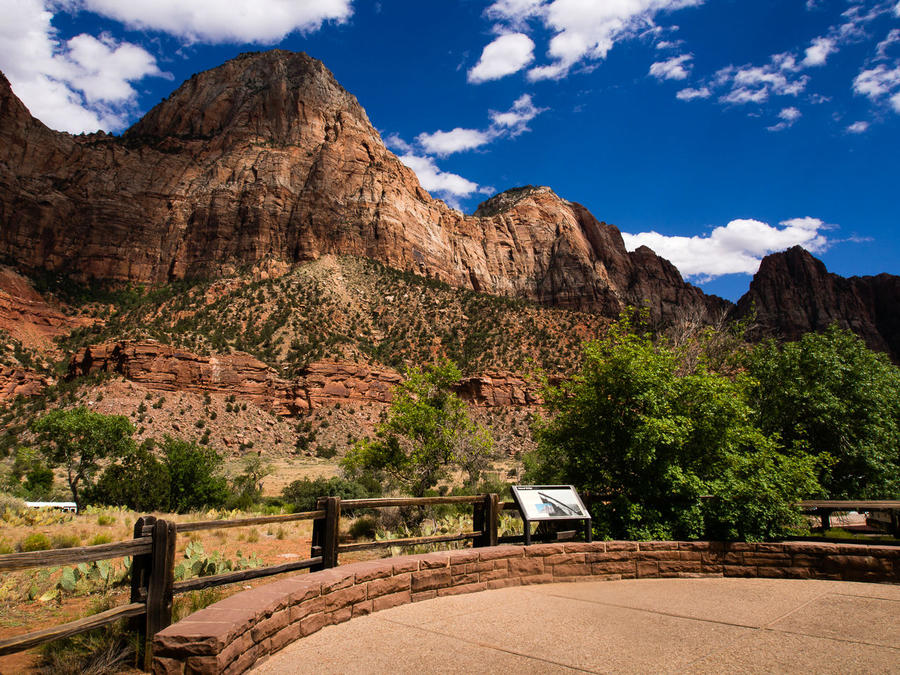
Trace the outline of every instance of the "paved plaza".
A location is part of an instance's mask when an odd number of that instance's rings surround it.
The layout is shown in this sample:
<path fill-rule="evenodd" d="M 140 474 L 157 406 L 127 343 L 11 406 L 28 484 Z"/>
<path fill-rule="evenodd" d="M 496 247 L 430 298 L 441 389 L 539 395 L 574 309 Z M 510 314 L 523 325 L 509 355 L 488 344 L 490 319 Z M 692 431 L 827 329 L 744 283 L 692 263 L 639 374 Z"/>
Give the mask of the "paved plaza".
<path fill-rule="evenodd" d="M 525 675 L 531 673 L 868 673 L 900 673 L 900 586 L 832 581 L 717 578 L 603 581 L 525 586 L 424 601 L 387 610 L 324 629 L 290 645 L 252 670 L 257 675 L 297 673 L 480 673 Z"/>

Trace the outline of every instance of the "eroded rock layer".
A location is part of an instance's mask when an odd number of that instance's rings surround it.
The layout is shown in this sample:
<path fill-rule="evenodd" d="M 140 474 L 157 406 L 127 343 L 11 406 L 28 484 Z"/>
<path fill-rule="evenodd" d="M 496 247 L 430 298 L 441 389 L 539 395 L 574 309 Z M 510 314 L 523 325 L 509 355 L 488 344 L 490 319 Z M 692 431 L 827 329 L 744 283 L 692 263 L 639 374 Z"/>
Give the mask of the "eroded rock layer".
<path fill-rule="evenodd" d="M 293 380 L 285 380 L 264 363 L 246 354 L 235 354 L 202 356 L 151 341 L 121 341 L 87 347 L 72 356 L 68 372 L 68 379 L 99 373 L 114 373 L 152 389 L 167 391 L 188 391 L 231 395 L 283 416 L 292 416 L 317 408 L 345 402 L 373 403 L 389 403 L 392 399 L 393 388 L 403 380 L 396 371 L 357 364 L 324 361 L 310 364 Z M 462 380 L 457 387 L 460 397 L 475 405 L 490 407 L 540 405 L 535 385 L 511 373 L 494 373 Z"/>
<path fill-rule="evenodd" d="M 356 99 L 343 89 L 320 62 L 303 54 L 275 51 L 242 56 L 192 78 L 119 138 L 97 133 L 78 137 L 52 131 L 31 116 L 0 74 L 0 252 L 25 268 L 59 270 L 81 279 L 96 278 L 156 283 L 192 276 L 219 276 L 251 264 L 278 269 L 330 253 L 362 256 L 478 291 L 522 297 L 549 304 L 617 314 L 624 304 L 649 305 L 654 320 L 668 322 L 679 312 L 719 312 L 730 305 L 684 282 L 675 268 L 646 248 L 628 254 L 618 229 L 595 219 L 586 209 L 542 187 L 517 189 L 490 200 L 469 217 L 428 196 L 412 171 L 387 149 Z"/>

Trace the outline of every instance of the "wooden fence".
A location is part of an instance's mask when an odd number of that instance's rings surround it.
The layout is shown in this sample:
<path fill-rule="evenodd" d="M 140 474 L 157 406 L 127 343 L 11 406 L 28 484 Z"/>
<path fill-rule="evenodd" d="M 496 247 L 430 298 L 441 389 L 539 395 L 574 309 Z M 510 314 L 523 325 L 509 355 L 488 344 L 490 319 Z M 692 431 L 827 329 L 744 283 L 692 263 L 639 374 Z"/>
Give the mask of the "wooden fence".
<path fill-rule="evenodd" d="M 516 509 L 513 502 L 500 503 L 497 494 L 417 498 L 342 499 L 338 497 L 320 497 L 315 511 L 237 519 L 176 523 L 147 515 L 138 519 L 134 527 L 133 539 L 121 542 L 75 548 L 0 555 L 0 573 L 25 569 L 75 564 L 132 556 L 130 602 L 98 614 L 41 630 L 0 640 L 0 656 L 20 651 L 129 618 L 143 637 L 145 669 L 149 669 L 152 656 L 150 646 L 153 636 L 171 623 L 173 598 L 176 594 L 304 569 L 314 571 L 338 566 L 338 554 L 370 549 L 471 541 L 474 547 L 494 546 L 500 541 L 520 540 L 521 537 L 498 537 L 499 514 L 504 509 Z M 176 582 L 174 576 L 177 534 L 181 533 L 296 521 L 313 520 L 313 530 L 310 557 L 304 560 L 189 579 Z M 439 505 L 473 505 L 473 531 L 454 534 L 341 544 L 339 540 L 341 512 L 392 507 L 421 507 Z"/>

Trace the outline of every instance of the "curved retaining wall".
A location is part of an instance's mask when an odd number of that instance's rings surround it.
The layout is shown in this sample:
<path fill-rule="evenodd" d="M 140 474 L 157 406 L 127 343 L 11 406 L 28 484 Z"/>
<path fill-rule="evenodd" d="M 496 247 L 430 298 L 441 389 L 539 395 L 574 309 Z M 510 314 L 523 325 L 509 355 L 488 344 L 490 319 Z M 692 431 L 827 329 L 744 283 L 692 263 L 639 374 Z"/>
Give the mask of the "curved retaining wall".
<path fill-rule="evenodd" d="M 193 614 L 154 636 L 153 672 L 158 674 L 217 673 L 243 673 L 261 659 L 294 641 L 328 626 L 379 610 L 431 598 L 527 584 L 608 579 L 715 576 L 820 579 L 900 583 L 900 548 L 801 542 L 776 543 L 658 542 L 605 542 L 503 546 L 452 551 L 355 563 L 311 574 L 302 574 L 241 592 Z"/>

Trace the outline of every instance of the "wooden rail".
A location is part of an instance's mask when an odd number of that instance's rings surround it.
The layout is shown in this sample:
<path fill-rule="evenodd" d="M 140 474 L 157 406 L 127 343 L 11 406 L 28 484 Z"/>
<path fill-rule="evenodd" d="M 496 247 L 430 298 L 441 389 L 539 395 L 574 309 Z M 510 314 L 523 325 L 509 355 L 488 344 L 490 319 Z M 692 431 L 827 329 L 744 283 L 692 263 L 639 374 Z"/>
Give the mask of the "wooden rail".
<path fill-rule="evenodd" d="M 70 636 L 107 625 L 121 619 L 140 616 L 146 613 L 146 606 L 142 603 L 131 603 L 74 621 L 22 635 L 0 640 L 0 656 L 2 656 L 27 649 L 48 642 Z"/>
<path fill-rule="evenodd" d="M 149 553 L 151 549 L 151 541 L 133 540 L 90 546 L 8 554 L 0 555 L 0 572 L 4 572 L 39 567 L 49 567 L 75 564 L 128 556 L 136 556 Z"/>
<path fill-rule="evenodd" d="M 67 623 L 0 641 L 0 656 L 101 627 L 128 617 L 135 621 L 134 627 L 143 634 L 144 668 L 149 669 L 152 657 L 151 642 L 154 635 L 171 623 L 173 598 L 177 594 L 305 569 L 315 570 L 337 566 L 339 554 L 369 549 L 455 542 L 472 540 L 474 546 L 496 546 L 498 517 L 502 506 L 496 494 L 483 495 L 410 498 L 342 499 L 338 497 L 319 498 L 315 511 L 234 519 L 174 523 L 148 515 L 138 519 L 133 528 L 133 539 L 114 543 L 74 548 L 0 555 L 0 572 L 76 564 L 132 555 L 130 603 L 103 612 Z M 304 560 L 178 581 L 174 580 L 176 541 L 180 533 L 288 522 L 313 520 L 313 538 L 310 557 Z M 341 511 L 395 507 L 424 507 L 438 505 L 473 505 L 473 532 L 346 544 L 339 544 Z"/>

